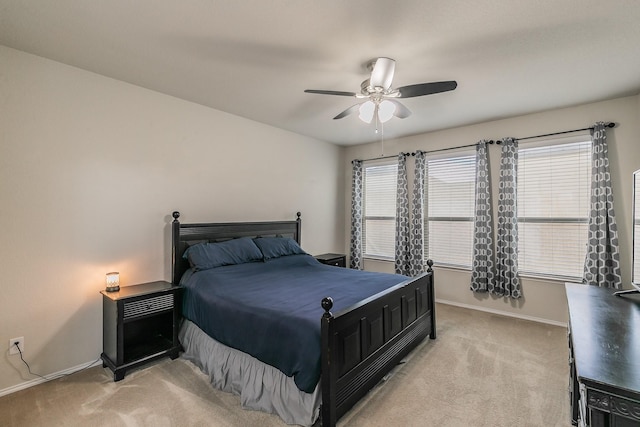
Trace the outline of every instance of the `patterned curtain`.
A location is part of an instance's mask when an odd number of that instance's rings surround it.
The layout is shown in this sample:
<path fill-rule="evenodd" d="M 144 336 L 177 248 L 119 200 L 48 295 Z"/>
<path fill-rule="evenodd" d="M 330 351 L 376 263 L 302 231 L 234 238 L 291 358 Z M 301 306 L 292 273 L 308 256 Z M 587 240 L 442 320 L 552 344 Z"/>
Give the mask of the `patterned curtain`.
<path fill-rule="evenodd" d="M 426 167 L 426 154 L 422 151 L 417 151 L 415 158 L 415 173 L 413 189 L 413 196 L 412 215 L 410 243 L 410 264 L 409 275 L 413 277 L 417 276 L 424 272 L 424 255 L 426 251 L 424 235 L 424 215 L 425 199 L 424 194 Z"/>
<path fill-rule="evenodd" d="M 409 221 L 409 208 L 408 185 L 406 161 L 407 154 L 401 152 L 398 156 L 398 163 L 396 207 L 396 224 L 395 247 L 395 271 L 397 274 L 410 275 Z"/>
<path fill-rule="evenodd" d="M 362 244 L 363 232 L 363 163 L 359 160 L 353 160 L 352 185 L 351 214 L 351 229 L 350 252 L 350 268 L 361 270 L 363 269 Z"/>
<path fill-rule="evenodd" d="M 496 278 L 495 285 L 488 284 L 489 292 L 513 298 L 520 298 L 522 295 L 520 281 L 518 275 L 518 233 L 517 210 L 517 182 L 518 142 L 512 138 L 503 138 L 502 143 L 501 162 L 499 184 L 497 226 L 496 259 Z"/>
<path fill-rule="evenodd" d="M 483 140 L 476 145 L 476 179 L 475 202 L 475 210 L 473 240 L 473 251 L 471 284 L 470 289 L 475 292 L 487 292 L 490 286 L 495 283 L 494 257 L 493 248 L 493 227 L 491 197 L 490 178 L 487 151 L 487 141 Z"/>
<path fill-rule="evenodd" d="M 618 234 L 613 204 L 613 195 L 609 170 L 608 149 L 604 122 L 597 122 L 592 132 L 592 170 L 591 199 L 588 234 L 588 244 L 583 276 L 583 282 L 590 285 L 620 289 L 622 280 L 620 268 Z"/>

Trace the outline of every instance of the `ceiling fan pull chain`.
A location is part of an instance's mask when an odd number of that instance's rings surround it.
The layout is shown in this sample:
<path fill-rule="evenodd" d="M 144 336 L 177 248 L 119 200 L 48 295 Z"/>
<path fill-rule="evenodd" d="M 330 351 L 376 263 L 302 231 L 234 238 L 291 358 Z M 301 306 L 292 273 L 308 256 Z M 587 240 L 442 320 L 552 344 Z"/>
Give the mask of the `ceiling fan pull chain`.
<path fill-rule="evenodd" d="M 379 156 L 384 157 L 384 123 L 381 123 L 381 155 Z"/>

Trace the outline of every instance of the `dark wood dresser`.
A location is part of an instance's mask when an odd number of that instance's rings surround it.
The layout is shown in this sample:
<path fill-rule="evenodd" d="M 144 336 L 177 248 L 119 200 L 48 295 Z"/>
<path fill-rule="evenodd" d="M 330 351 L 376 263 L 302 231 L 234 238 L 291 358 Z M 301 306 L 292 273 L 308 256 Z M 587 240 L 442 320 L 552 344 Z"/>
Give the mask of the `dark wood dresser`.
<path fill-rule="evenodd" d="M 573 425 L 597 427 L 621 427 L 640 426 L 640 295 L 633 295 L 622 297 L 612 295 L 615 290 L 579 284 L 565 283 L 569 312 L 570 384 L 571 413 Z"/>

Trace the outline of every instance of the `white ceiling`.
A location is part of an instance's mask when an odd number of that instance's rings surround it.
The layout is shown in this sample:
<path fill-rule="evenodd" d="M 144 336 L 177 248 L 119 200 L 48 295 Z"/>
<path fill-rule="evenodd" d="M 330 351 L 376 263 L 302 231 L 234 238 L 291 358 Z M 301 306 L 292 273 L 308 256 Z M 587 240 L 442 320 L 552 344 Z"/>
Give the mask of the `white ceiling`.
<path fill-rule="evenodd" d="M 394 87 L 441 80 L 457 80 L 456 91 L 402 100 L 414 114 L 405 120 L 394 118 L 384 126 L 385 139 L 640 93 L 640 1 L 636 0 L 271 0 L 0 0 L 0 44 L 301 134 L 343 145 L 376 141 L 373 125 L 364 124 L 354 115 L 336 121 L 331 118 L 358 101 L 350 98 L 302 93 L 304 89 L 324 89 L 357 92 L 368 73 L 364 66 L 370 59 L 385 56 L 397 60 Z"/>

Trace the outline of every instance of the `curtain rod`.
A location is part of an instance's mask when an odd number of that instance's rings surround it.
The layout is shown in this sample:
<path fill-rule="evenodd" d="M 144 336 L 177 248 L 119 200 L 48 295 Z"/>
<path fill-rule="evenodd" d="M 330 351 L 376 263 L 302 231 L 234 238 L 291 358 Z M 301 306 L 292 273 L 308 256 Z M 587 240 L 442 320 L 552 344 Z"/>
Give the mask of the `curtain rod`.
<path fill-rule="evenodd" d="M 450 150 L 458 149 L 463 148 L 474 147 L 479 143 L 470 144 L 452 147 L 445 148 L 426 151 L 424 150 L 419 150 L 415 152 L 404 153 L 406 156 L 415 156 L 417 152 L 431 153 Z M 359 160 L 361 159 L 355 159 L 352 161 L 360 161 L 365 162 L 363 161 L 381 160 L 398 157 L 401 154 L 404 152 L 402 152 L 395 155 L 391 155 Z M 495 142 L 492 140 L 486 140 L 487 144 L 492 144 Z M 500 143 L 497 140 L 496 143 Z"/>
<path fill-rule="evenodd" d="M 594 130 L 594 126 L 585 128 L 563 131 L 545 134 L 525 137 L 521 138 L 513 138 L 519 141 L 543 137 L 559 135 L 589 130 L 592 131 Z M 608 122 L 610 123 L 605 123 L 605 127 L 612 128 L 616 127 L 616 123 L 612 122 Z"/>
<path fill-rule="evenodd" d="M 559 135 L 589 130 L 591 131 L 595 128 L 593 126 L 585 128 L 570 130 L 538 135 L 519 138 L 513 138 L 516 140 L 520 141 L 537 138 L 551 136 Z M 445 148 L 426 151 L 424 150 L 417 150 L 427 153 L 431 153 L 451 150 L 456 149 L 473 147 L 477 145 L 477 143 L 473 143 L 475 144 L 470 144 Z M 382 160 L 397 157 L 400 153 L 399 154 L 379 157 L 360 160 L 361 161 Z M 605 124 L 605 127 L 612 128 L 616 126 L 616 122 L 609 122 Z M 489 144 L 494 144 L 492 143 L 500 144 L 502 140 L 485 140 Z M 415 156 L 416 152 L 406 153 L 408 155 Z M 359 159 L 354 159 L 355 161 Z"/>

